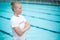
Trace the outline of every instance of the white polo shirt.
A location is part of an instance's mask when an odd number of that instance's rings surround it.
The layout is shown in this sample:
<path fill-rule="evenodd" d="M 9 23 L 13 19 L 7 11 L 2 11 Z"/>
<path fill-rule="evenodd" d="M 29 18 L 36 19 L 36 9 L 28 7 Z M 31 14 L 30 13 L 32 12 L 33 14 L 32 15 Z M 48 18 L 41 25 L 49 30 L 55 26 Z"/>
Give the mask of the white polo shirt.
<path fill-rule="evenodd" d="M 22 31 L 25 26 L 26 19 L 23 17 L 25 16 L 19 15 L 19 17 L 16 17 L 14 14 L 11 19 L 11 24 L 12 28 L 14 27 L 19 27 Z M 15 40 L 25 40 L 25 34 L 21 35 L 23 36 L 18 36 L 14 30 L 12 29 L 13 38 Z"/>

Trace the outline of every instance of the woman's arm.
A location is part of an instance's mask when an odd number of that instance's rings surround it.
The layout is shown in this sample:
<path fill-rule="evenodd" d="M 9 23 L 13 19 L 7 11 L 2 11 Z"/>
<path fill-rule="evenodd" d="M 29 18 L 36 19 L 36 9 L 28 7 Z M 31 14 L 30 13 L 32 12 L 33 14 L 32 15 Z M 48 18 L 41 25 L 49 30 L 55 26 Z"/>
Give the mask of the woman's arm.
<path fill-rule="evenodd" d="M 27 22 L 25 22 L 25 26 L 23 30 L 23 31 L 27 31 L 30 27 L 30 24 Z"/>
<path fill-rule="evenodd" d="M 27 22 L 25 22 L 25 26 L 23 30 L 22 30 L 18 27 L 13 27 L 14 30 L 17 34 L 18 35 L 20 36 L 24 34 L 24 32 L 28 30 L 30 27 L 29 23 Z"/>
<path fill-rule="evenodd" d="M 13 27 L 14 30 L 17 34 L 19 36 L 23 35 L 25 31 L 23 31 L 18 27 Z"/>

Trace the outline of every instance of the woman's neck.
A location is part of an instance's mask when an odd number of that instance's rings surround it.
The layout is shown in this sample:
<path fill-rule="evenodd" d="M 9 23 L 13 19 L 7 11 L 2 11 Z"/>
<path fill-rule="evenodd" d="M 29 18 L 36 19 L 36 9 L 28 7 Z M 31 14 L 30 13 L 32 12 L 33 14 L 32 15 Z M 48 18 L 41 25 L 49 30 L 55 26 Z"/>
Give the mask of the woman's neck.
<path fill-rule="evenodd" d="M 19 18 L 18 13 L 15 13 L 14 14 L 17 18 L 18 16 Z"/>

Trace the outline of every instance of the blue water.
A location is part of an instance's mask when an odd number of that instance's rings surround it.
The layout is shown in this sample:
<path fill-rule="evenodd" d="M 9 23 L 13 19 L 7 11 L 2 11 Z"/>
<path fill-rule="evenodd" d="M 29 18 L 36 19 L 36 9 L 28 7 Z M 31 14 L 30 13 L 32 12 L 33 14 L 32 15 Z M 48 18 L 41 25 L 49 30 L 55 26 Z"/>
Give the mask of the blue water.
<path fill-rule="evenodd" d="M 26 33 L 26 39 L 29 40 L 60 40 L 60 17 L 59 19 L 60 15 L 60 6 L 53 5 L 49 5 L 43 4 L 45 5 L 39 4 L 27 4 L 21 3 L 22 7 L 22 15 L 25 16 L 25 17 L 28 21 L 30 24 L 30 28 Z M 12 40 L 12 35 L 11 37 L 12 33 L 12 29 L 10 25 L 10 18 L 12 17 L 13 13 L 12 9 L 11 11 L 11 6 L 9 2 L 0 2 L 0 40 Z"/>

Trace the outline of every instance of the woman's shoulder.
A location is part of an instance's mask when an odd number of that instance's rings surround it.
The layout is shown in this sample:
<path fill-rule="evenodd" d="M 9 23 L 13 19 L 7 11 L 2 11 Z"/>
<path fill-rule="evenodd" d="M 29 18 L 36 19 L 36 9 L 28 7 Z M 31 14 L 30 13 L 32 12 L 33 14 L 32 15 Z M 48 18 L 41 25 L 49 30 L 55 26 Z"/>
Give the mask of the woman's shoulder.
<path fill-rule="evenodd" d="M 12 16 L 11 19 L 11 21 L 15 21 L 16 19 L 16 17 Z"/>
<path fill-rule="evenodd" d="M 22 18 L 26 18 L 22 15 L 18 15 Z"/>

